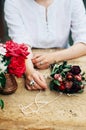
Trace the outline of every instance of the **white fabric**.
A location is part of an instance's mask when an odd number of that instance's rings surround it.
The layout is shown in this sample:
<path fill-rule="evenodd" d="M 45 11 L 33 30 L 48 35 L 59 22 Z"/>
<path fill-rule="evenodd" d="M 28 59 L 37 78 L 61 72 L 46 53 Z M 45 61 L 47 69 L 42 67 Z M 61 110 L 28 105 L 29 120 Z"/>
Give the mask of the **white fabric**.
<path fill-rule="evenodd" d="M 12 39 L 13 40 L 19 43 L 26 43 L 32 47 L 42 48 L 46 48 L 57 47 L 63 48 L 67 47 L 69 34 L 70 30 L 72 31 L 72 37 L 75 43 L 81 42 L 86 43 L 86 17 L 84 5 L 82 1 L 83 0 L 54 0 L 54 1 L 47 9 L 47 21 L 46 18 L 46 10 L 44 6 L 40 5 L 36 2 L 33 0 L 5 0 L 5 18 L 8 26 L 9 34 L 9 35 Z"/>

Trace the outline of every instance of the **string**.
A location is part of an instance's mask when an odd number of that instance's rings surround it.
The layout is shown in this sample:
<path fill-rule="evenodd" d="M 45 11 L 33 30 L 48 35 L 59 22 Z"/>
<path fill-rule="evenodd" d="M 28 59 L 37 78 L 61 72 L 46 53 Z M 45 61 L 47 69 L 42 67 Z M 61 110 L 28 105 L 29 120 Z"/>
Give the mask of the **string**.
<path fill-rule="evenodd" d="M 39 101 L 41 100 L 38 101 L 37 99 L 40 93 L 41 93 L 41 89 L 38 94 L 37 92 L 36 98 L 35 96 L 34 102 L 33 102 L 26 106 L 21 105 L 23 104 L 19 105 L 19 107 L 20 109 L 23 114 L 27 116 L 30 114 L 35 114 L 33 113 L 38 114 L 40 111 L 40 109 L 53 102 L 57 100 L 58 98 L 58 96 L 53 99 L 54 100 L 48 101 Z M 33 106 L 31 105 L 35 104 L 37 108 L 36 110 L 33 110 L 31 106 Z M 31 110 L 29 111 L 31 112 L 26 112 L 27 109 Z M 58 95 L 61 96 L 63 94 L 61 93 Z M 41 105 L 39 107 L 39 104 L 43 104 Z"/>

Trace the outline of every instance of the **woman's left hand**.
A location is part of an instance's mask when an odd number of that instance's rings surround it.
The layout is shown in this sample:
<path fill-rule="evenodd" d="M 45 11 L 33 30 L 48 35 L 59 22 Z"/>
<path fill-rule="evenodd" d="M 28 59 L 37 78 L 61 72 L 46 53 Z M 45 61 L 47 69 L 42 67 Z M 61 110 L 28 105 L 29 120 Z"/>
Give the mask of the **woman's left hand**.
<path fill-rule="evenodd" d="M 39 69 L 47 69 L 50 65 L 51 64 L 55 62 L 54 59 L 54 54 L 52 53 L 44 53 L 42 54 L 35 54 L 32 59 L 32 61 L 35 67 Z"/>

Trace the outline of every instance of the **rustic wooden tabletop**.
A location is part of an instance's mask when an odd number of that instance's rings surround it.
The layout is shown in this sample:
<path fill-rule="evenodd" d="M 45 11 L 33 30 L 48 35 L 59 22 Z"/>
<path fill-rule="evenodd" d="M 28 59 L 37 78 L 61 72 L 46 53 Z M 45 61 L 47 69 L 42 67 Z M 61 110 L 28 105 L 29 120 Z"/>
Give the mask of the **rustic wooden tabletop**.
<path fill-rule="evenodd" d="M 70 96 L 65 95 L 57 93 L 57 92 L 50 91 L 49 87 L 46 91 L 30 91 L 26 90 L 24 83 L 24 78 L 16 78 L 18 84 L 18 88 L 16 92 L 13 94 L 8 96 L 0 95 L 0 99 L 1 97 L 3 99 L 5 103 L 5 107 L 4 110 L 0 110 L 0 130 L 86 130 L 86 89 L 85 87 L 84 93 Z M 77 65 L 76 64 L 80 66 L 82 70 L 86 72 L 86 56 L 82 56 L 84 57 L 76 58 L 78 59 L 68 61 L 68 63 L 75 65 Z M 50 80 L 50 78 L 49 80 L 50 70 L 48 69 L 44 70 L 39 71 L 45 76 L 47 83 L 48 85 Z M 54 49 L 48 50 L 43 50 L 38 49 L 34 50 L 34 52 L 35 53 L 41 52 L 40 53 L 48 51 L 55 51 Z"/>

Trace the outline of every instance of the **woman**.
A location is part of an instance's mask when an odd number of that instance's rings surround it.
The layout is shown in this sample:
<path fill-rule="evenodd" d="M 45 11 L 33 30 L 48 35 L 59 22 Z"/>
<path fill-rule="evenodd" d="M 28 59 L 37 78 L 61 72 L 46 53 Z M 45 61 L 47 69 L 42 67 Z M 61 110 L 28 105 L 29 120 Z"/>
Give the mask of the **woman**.
<path fill-rule="evenodd" d="M 24 43 L 28 45 L 28 50 L 30 51 L 30 55 L 29 55 L 27 60 L 26 61 L 26 88 L 29 90 L 46 89 L 47 87 L 46 83 L 43 77 L 34 67 L 35 66 L 40 69 L 45 69 L 49 67 L 52 63 L 75 58 L 86 54 L 86 18 L 85 9 L 82 0 L 59 0 L 61 1 L 55 0 L 16 0 L 18 1 L 12 0 L 6 0 L 5 5 L 5 17 L 8 27 L 9 35 L 11 39 L 18 43 Z M 65 49 L 58 52 L 53 52 L 49 54 L 49 52 L 45 54 L 38 54 L 34 56 L 33 55 L 31 49 L 34 48 L 55 48 L 53 47 L 58 48 L 65 48 Z M 72 47 L 68 47 L 68 39 L 70 31 L 71 30 L 74 43 Z"/>

